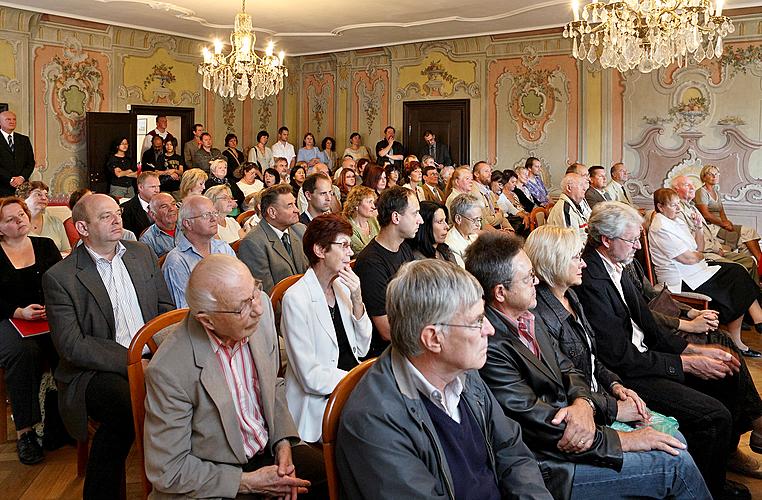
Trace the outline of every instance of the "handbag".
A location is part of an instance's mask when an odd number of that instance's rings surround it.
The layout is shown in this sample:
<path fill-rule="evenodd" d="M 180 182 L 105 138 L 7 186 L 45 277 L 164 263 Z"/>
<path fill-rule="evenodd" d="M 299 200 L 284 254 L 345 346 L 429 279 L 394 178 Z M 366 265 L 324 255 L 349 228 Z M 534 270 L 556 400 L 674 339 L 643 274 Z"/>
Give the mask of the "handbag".
<path fill-rule="evenodd" d="M 648 307 L 650 310 L 666 316 L 679 317 L 681 311 L 679 305 L 672 297 L 670 292 L 666 286 L 665 286 L 658 295 L 649 302 Z"/>

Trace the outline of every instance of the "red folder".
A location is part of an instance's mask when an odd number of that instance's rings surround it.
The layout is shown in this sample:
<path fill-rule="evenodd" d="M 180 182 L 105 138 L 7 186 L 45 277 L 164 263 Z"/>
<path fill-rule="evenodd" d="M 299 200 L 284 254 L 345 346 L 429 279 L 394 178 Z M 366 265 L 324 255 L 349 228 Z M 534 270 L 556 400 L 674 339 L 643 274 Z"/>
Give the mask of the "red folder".
<path fill-rule="evenodd" d="M 49 333 L 50 329 L 47 320 L 27 320 L 15 318 L 9 320 L 23 338 Z"/>

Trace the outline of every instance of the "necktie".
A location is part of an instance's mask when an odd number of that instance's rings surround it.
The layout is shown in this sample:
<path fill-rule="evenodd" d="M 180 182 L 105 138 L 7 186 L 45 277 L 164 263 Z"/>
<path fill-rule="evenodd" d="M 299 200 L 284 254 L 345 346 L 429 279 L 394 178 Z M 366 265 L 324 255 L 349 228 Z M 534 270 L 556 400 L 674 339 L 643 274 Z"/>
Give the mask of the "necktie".
<path fill-rule="evenodd" d="M 631 201 L 628 194 L 625 186 L 621 184 L 621 188 L 624 196 L 627 201 L 628 204 L 631 204 Z"/>
<path fill-rule="evenodd" d="M 286 250 L 288 254 L 291 258 L 293 261 L 293 253 L 292 248 L 288 234 L 289 233 L 284 233 L 281 239 Z"/>
<path fill-rule="evenodd" d="M 436 196 L 437 200 L 441 202 L 441 197 L 437 189 L 433 187 L 429 186 L 434 195 Z"/>
<path fill-rule="evenodd" d="M 11 150 L 11 151 L 15 153 L 15 145 L 14 143 L 12 134 L 9 134 L 8 137 L 8 143 Z"/>
<path fill-rule="evenodd" d="M 603 196 L 605 201 L 611 201 L 611 197 L 608 192 L 604 192 Z"/>

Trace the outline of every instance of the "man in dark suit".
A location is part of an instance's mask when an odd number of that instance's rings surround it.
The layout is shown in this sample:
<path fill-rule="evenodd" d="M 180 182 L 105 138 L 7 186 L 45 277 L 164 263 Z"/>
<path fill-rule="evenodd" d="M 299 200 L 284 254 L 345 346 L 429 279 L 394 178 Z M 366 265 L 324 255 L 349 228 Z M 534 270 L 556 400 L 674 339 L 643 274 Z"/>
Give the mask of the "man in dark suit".
<path fill-rule="evenodd" d="M 600 203 L 589 218 L 589 240 L 582 257 L 588 266 L 583 271 L 582 285 L 575 288 L 596 337 L 599 357 L 605 365 L 619 374 L 625 385 L 636 391 L 651 409 L 676 418 L 689 446 L 689 450 L 715 498 L 749 498 L 748 490 L 742 485 L 725 479 L 725 470 L 729 455 L 736 448 L 741 434 L 753 429 L 752 438 L 754 448 L 762 430 L 762 408 L 758 405 L 748 405 L 743 395 L 746 391 L 746 378 L 739 376 L 740 363 L 737 356 L 718 346 L 693 344 L 659 326 L 629 273 L 622 269 L 632 261 L 636 250 L 640 248 L 641 217 L 635 209 L 621 202 Z"/>
<path fill-rule="evenodd" d="M 305 272 L 309 264 L 302 247 L 302 238 L 307 227 L 298 221 L 299 215 L 294 196 L 290 185 L 278 184 L 262 191 L 260 205 L 262 220 L 258 226 L 247 234 L 239 246 L 238 256 L 249 268 L 253 276 L 262 281 L 263 290 L 269 294 L 275 284 L 287 277 Z"/>
<path fill-rule="evenodd" d="M 123 212 L 122 221 L 124 228 L 130 230 L 139 238 L 144 230 L 149 227 L 152 223 L 148 216 L 149 204 L 154 195 L 160 193 L 160 182 L 159 173 L 152 171 L 142 171 L 137 180 L 138 194 L 122 205 Z"/>
<path fill-rule="evenodd" d="M 54 375 L 58 384 L 60 412 L 69 433 L 78 440 L 86 440 L 88 435 L 88 416 L 100 424 L 92 441 L 83 494 L 84 499 L 118 498 L 125 471 L 125 462 L 134 438 L 129 387 L 127 376 L 127 349 L 137 331 L 149 320 L 174 307 L 154 254 L 145 244 L 121 240 L 123 230 L 120 210 L 114 199 L 102 194 L 94 194 L 83 198 L 73 209 L 72 218 L 83 243 L 72 251 L 69 257 L 51 268 L 42 278 L 51 337 L 60 359 Z"/>
<path fill-rule="evenodd" d="M 190 275 L 186 296 L 190 311 L 188 317 L 166 339 L 146 369 L 146 404 L 145 435 L 150 436 L 145 445 L 146 473 L 158 497 L 233 498 L 239 493 L 260 493 L 265 490 L 272 495 L 286 496 L 298 488 L 299 498 L 327 498 L 322 454 L 301 442 L 287 405 L 284 380 L 277 375 L 280 366 L 273 310 L 269 300 L 246 266 L 233 256 L 210 255 L 198 263 Z M 234 376 L 240 370 L 256 370 L 257 376 L 241 382 Z M 241 310 L 233 315 L 230 310 Z"/>
<path fill-rule="evenodd" d="M 331 204 L 333 200 L 332 185 L 330 178 L 327 174 L 321 173 L 313 173 L 306 178 L 302 186 L 302 190 L 307 202 L 306 208 L 299 218 L 299 222 L 307 226 L 315 217 L 331 211 Z"/>
<path fill-rule="evenodd" d="M 445 144 L 437 142 L 435 134 L 430 130 L 425 130 L 423 137 L 426 143 L 422 148 L 418 157 L 422 159 L 424 155 L 430 155 L 439 166 L 453 165 L 453 161 L 451 157 L 449 147 Z"/>
<path fill-rule="evenodd" d="M 11 111 L 0 112 L 0 130 L 3 140 L 0 146 L 0 197 L 15 195 L 16 188 L 29 179 L 35 166 L 35 161 L 32 146 L 28 137 L 15 132 L 16 124 L 16 114 Z"/>
<path fill-rule="evenodd" d="M 585 193 L 585 199 L 588 203 L 591 209 L 598 203 L 605 201 L 613 201 L 610 195 L 606 190 L 606 174 L 605 170 L 602 166 L 596 165 L 589 168 L 588 170 L 590 178 L 590 186 Z"/>
<path fill-rule="evenodd" d="M 584 376 L 563 353 L 540 321 L 530 312 L 537 304 L 534 284 L 538 283 L 530 260 L 521 247 L 523 240 L 498 232 L 489 232 L 481 235 L 466 251 L 466 268 L 482 285 L 486 300 L 485 319 L 495 327 L 495 335 L 489 338 L 486 363 L 480 373 L 506 414 L 521 425 L 526 445 L 535 453 L 548 488 L 555 498 L 607 497 L 612 490 L 622 497 L 643 496 L 653 498 L 708 498 L 709 493 L 694 462 L 684 450 L 686 446 L 676 438 L 649 428 L 628 432 L 619 432 L 609 427 L 608 417 L 594 403 L 590 387 Z"/>
<path fill-rule="evenodd" d="M 388 164 L 392 164 L 402 171 L 403 167 L 403 161 L 406 154 L 406 150 L 404 146 L 395 140 L 395 129 L 391 126 L 387 126 L 384 130 L 384 138 L 376 144 L 377 163 L 382 166 Z"/>

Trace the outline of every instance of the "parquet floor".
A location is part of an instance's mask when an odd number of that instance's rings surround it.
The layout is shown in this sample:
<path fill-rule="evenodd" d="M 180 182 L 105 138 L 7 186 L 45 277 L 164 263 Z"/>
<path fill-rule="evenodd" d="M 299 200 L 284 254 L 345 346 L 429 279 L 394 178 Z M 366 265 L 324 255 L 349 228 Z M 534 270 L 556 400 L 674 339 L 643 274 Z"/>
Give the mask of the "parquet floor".
<path fill-rule="evenodd" d="M 64 499 L 71 500 L 81 499 L 83 480 L 76 477 L 76 448 L 66 447 L 56 451 L 47 453 L 45 461 L 40 464 L 32 466 L 24 466 L 18 462 L 15 450 L 15 440 L 0 445 L 0 498 L 7 500 L 23 499 L 32 500 Z M 140 473 L 137 460 L 133 452 L 128 459 L 127 482 L 127 495 L 129 499 L 140 499 Z M 742 482 L 748 486 L 752 492 L 753 497 L 762 500 L 762 479 L 755 479 L 729 474 L 730 478 Z M 762 360 L 747 360 L 749 367 L 758 388 L 762 389 Z M 753 348 L 762 351 L 762 336 L 747 330 L 744 334 L 744 341 Z M 746 453 L 751 453 L 748 448 L 748 434 L 740 439 Z M 16 434 L 9 417 L 9 434 Z M 762 456 L 757 456 L 761 461 Z"/>

